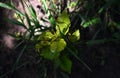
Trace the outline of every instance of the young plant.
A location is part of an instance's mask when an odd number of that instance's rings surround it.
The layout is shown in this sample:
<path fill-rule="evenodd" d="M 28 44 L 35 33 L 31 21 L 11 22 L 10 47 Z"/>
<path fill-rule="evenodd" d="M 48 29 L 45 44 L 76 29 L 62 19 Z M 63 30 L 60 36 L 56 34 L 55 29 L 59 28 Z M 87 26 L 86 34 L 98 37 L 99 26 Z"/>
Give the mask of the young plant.
<path fill-rule="evenodd" d="M 21 0 L 20 0 L 24 10 L 24 12 L 19 11 L 12 2 L 7 4 L 3 3 L 0 2 L 0 6 L 4 8 L 10 9 L 14 11 L 15 11 L 15 15 L 17 18 L 16 20 L 10 19 L 8 20 L 11 22 L 16 25 L 21 26 L 25 29 L 26 29 L 26 31 L 22 36 L 19 32 L 16 34 L 9 34 L 12 36 L 16 38 L 17 39 L 21 39 L 23 43 L 24 42 L 28 42 L 27 43 L 32 42 L 35 44 L 28 45 L 26 44 L 24 50 L 23 49 L 22 54 L 26 47 L 26 46 L 30 46 L 32 45 L 33 47 L 40 56 L 41 57 L 47 60 L 49 60 L 53 61 L 54 65 L 55 63 L 58 69 L 59 68 L 64 71 L 71 74 L 72 62 L 70 59 L 71 52 L 77 58 L 78 58 L 75 53 L 75 52 L 70 49 L 69 46 L 72 47 L 70 46 L 75 47 L 69 44 L 71 44 L 79 40 L 80 38 L 80 31 L 78 29 L 74 31 L 76 32 L 71 33 L 69 30 L 71 24 L 70 20 L 69 15 L 65 9 L 61 14 L 56 15 L 58 16 L 57 19 L 53 18 L 55 17 L 51 15 L 51 11 L 49 10 L 47 5 L 46 4 L 45 0 L 43 0 L 44 7 L 49 16 L 48 20 L 49 20 L 51 26 L 50 27 L 42 26 L 40 22 L 41 20 L 38 18 L 36 13 L 32 5 L 33 4 L 27 5 L 25 1 Z M 21 56 L 21 54 L 17 60 L 17 62 L 18 62 Z M 27 7 L 28 13 L 25 8 L 25 7 Z M 26 21 L 26 22 L 24 21 L 25 19 Z M 37 36 L 36 34 L 37 32 Z M 29 3 L 29 0 L 28 1 Z"/>

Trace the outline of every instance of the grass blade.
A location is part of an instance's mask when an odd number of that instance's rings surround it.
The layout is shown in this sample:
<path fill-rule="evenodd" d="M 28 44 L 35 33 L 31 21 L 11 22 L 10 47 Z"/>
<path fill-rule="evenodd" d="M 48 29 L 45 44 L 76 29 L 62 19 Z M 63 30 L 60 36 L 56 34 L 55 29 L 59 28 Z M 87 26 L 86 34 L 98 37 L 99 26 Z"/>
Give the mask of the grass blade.
<path fill-rule="evenodd" d="M 91 68 L 84 62 L 74 53 L 76 52 L 74 52 L 68 47 L 66 47 L 69 52 L 79 61 L 91 72 L 92 72 Z"/>
<path fill-rule="evenodd" d="M 25 26 L 26 25 L 21 22 L 15 19 L 7 19 L 8 21 L 9 22 L 18 26 L 20 26 L 26 29 L 28 28 Z"/>
<path fill-rule="evenodd" d="M 14 65 L 13 66 L 13 72 L 16 68 L 16 67 L 18 64 L 21 57 L 25 51 L 25 50 L 27 47 L 27 45 L 25 45 L 21 51 Z"/>
<path fill-rule="evenodd" d="M 8 9 L 13 9 L 13 7 L 11 5 L 0 2 L 0 7 L 2 7 Z"/>

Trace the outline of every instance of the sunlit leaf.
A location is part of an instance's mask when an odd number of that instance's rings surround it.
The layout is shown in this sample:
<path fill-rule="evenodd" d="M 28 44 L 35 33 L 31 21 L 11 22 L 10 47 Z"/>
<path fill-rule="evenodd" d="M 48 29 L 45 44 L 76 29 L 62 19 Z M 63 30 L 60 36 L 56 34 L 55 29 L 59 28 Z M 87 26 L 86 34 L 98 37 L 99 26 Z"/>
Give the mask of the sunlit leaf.
<path fill-rule="evenodd" d="M 51 32 L 47 31 L 46 32 L 42 32 L 42 34 L 40 34 L 39 38 L 38 36 L 38 40 L 48 40 L 52 39 L 53 35 L 54 36 Z"/>
<path fill-rule="evenodd" d="M 40 41 L 40 45 L 42 46 L 46 46 L 50 44 L 50 42 L 48 41 Z"/>
<path fill-rule="evenodd" d="M 50 50 L 52 53 L 57 52 L 61 52 L 63 49 L 64 51 L 64 49 L 66 46 L 66 41 L 65 43 L 64 39 L 60 39 L 56 41 L 53 41 L 50 46 Z"/>
<path fill-rule="evenodd" d="M 56 23 L 57 26 L 56 27 L 57 33 L 61 33 L 65 35 L 68 33 L 70 25 L 70 20 L 68 15 L 66 11 L 63 11 L 61 15 L 59 16 L 58 17 Z"/>
<path fill-rule="evenodd" d="M 71 42 L 75 42 L 79 40 L 80 38 L 80 31 L 78 30 L 76 30 L 73 34 L 68 36 L 68 37 Z"/>
<path fill-rule="evenodd" d="M 79 40 L 80 38 L 80 32 L 81 31 L 77 30 L 71 35 L 76 36 L 76 40 Z"/>
<path fill-rule="evenodd" d="M 68 9 L 69 7 L 70 9 L 76 6 L 77 4 L 77 2 L 72 2 L 68 5 Z"/>

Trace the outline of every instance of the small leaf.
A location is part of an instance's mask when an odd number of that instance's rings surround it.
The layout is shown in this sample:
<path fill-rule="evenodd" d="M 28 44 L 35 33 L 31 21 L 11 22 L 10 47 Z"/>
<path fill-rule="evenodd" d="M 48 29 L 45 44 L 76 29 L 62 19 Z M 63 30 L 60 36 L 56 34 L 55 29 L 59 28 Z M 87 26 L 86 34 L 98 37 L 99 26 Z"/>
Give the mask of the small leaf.
<path fill-rule="evenodd" d="M 63 49 L 64 51 L 64 49 L 66 46 L 66 41 L 65 43 L 64 39 L 60 39 L 56 41 L 53 41 L 50 46 L 50 50 L 52 53 L 57 52 L 61 52 Z"/>
<path fill-rule="evenodd" d="M 62 70 L 66 72 L 71 73 L 72 63 L 70 59 L 66 56 L 62 56 L 60 60 L 60 67 Z"/>
<path fill-rule="evenodd" d="M 47 31 L 46 32 L 42 32 L 42 34 L 40 34 L 39 38 L 38 36 L 38 40 L 44 40 L 42 41 L 47 40 L 51 40 L 53 37 L 54 36 L 51 32 Z"/>
<path fill-rule="evenodd" d="M 102 7 L 101 7 L 98 12 L 100 15 L 104 10 L 106 8 Z"/>
<path fill-rule="evenodd" d="M 76 6 L 77 4 L 77 2 L 72 2 L 68 5 L 68 9 L 69 7 L 70 9 Z"/>
<path fill-rule="evenodd" d="M 68 15 L 66 11 L 63 11 L 61 15 L 57 18 L 57 22 L 59 23 L 63 23 L 70 24 L 70 20 Z"/>
<path fill-rule="evenodd" d="M 50 42 L 48 41 L 42 41 L 40 42 L 41 46 L 46 46 L 50 45 Z"/>
<path fill-rule="evenodd" d="M 35 47 L 36 51 L 39 52 L 41 51 L 39 50 L 43 47 L 39 44 L 36 44 Z"/>
<path fill-rule="evenodd" d="M 81 31 L 77 30 L 71 35 L 76 36 L 76 40 L 79 40 L 80 38 L 80 32 Z"/>
<path fill-rule="evenodd" d="M 46 59 L 52 60 L 58 58 L 58 57 L 60 54 L 60 52 L 54 52 L 54 53 L 50 51 L 50 47 L 48 46 L 46 46 L 46 47 L 42 49 L 41 53 L 41 57 L 42 56 Z"/>
<path fill-rule="evenodd" d="M 70 20 L 68 15 L 66 11 L 63 11 L 61 15 L 58 17 L 56 23 L 57 21 L 56 25 L 58 25 L 56 27 L 57 33 L 61 33 L 65 35 L 68 33 L 70 25 Z"/>
<path fill-rule="evenodd" d="M 71 35 L 69 36 L 68 37 L 71 42 L 75 42 L 79 40 L 80 38 L 80 32 L 81 31 L 77 30 Z"/>

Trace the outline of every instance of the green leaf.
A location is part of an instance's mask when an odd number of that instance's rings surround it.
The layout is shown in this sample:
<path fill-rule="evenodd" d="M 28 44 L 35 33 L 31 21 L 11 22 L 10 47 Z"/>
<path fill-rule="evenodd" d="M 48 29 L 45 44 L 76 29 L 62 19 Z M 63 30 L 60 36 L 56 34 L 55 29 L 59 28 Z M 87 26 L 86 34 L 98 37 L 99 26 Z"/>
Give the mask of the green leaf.
<path fill-rule="evenodd" d="M 43 47 L 39 44 L 36 44 L 35 47 L 36 51 L 39 52 L 41 51 L 39 50 Z"/>
<path fill-rule="evenodd" d="M 88 46 L 100 44 L 103 44 L 109 41 L 109 39 L 101 39 L 99 40 L 90 40 L 85 43 L 88 45 Z"/>
<path fill-rule="evenodd" d="M 101 7 L 98 12 L 100 15 L 104 10 L 106 8 L 102 7 Z"/>
<path fill-rule="evenodd" d="M 50 51 L 53 53 L 57 52 L 61 52 L 63 49 L 64 51 L 64 49 L 66 46 L 66 41 L 65 43 L 64 39 L 60 39 L 56 41 L 53 41 L 50 46 Z"/>
<path fill-rule="evenodd" d="M 77 55 L 71 48 L 67 47 L 66 48 L 75 58 L 85 66 L 88 70 L 92 72 L 91 68 L 82 60 L 77 56 Z"/>
<path fill-rule="evenodd" d="M 7 33 L 7 34 L 16 39 L 19 40 L 21 39 L 21 35 L 18 31 L 16 34 Z"/>
<path fill-rule="evenodd" d="M 71 73 L 72 63 L 70 59 L 66 56 L 62 56 L 60 60 L 60 68 L 64 71 L 68 73 Z"/>
<path fill-rule="evenodd" d="M 28 8 L 30 13 L 34 19 L 37 19 L 37 16 L 35 10 L 31 4 Z"/>
<path fill-rule="evenodd" d="M 8 9 L 12 9 L 14 8 L 10 5 L 0 2 L 0 7 L 2 7 Z"/>
<path fill-rule="evenodd" d="M 0 2 L 0 7 L 2 7 L 7 9 L 11 9 L 15 11 L 17 12 L 15 13 L 17 13 L 24 16 L 24 13 L 20 12 L 16 7 L 15 9 L 15 6 L 11 4 L 7 4 Z"/>
<path fill-rule="evenodd" d="M 76 36 L 77 40 L 81 39 L 80 38 L 80 31 L 78 30 L 76 30 L 72 35 Z"/>
<path fill-rule="evenodd" d="M 50 51 L 50 47 L 48 46 L 44 48 L 43 48 L 41 52 L 41 56 L 42 56 L 46 59 L 53 60 L 57 58 L 58 58 L 58 57 L 60 54 L 60 52 L 54 52 L 54 53 Z"/>
<path fill-rule="evenodd" d="M 31 20 L 28 14 L 26 13 L 25 12 L 25 17 L 30 30 L 32 29 Z"/>
<path fill-rule="evenodd" d="M 46 0 L 42 0 L 43 5 L 45 10 L 46 10 L 47 14 L 49 12 Z"/>
<path fill-rule="evenodd" d="M 9 23 L 10 22 L 14 24 L 25 28 L 26 29 L 28 28 L 25 26 L 26 25 L 21 22 L 15 19 L 7 19 Z"/>
<path fill-rule="evenodd" d="M 80 38 L 80 32 L 81 31 L 77 30 L 71 35 L 69 36 L 68 37 L 71 42 L 75 42 L 79 40 Z"/>
<path fill-rule="evenodd" d="M 63 11 L 61 15 L 59 16 L 58 17 L 56 23 L 57 27 L 56 25 L 56 29 L 58 34 L 61 33 L 65 35 L 68 33 L 70 25 L 70 20 L 68 15 L 66 11 Z"/>
<path fill-rule="evenodd" d="M 68 9 L 69 7 L 70 9 L 76 6 L 77 4 L 77 2 L 72 2 L 68 5 Z"/>
<path fill-rule="evenodd" d="M 41 30 L 41 27 L 38 20 L 36 19 L 31 19 L 31 22 L 34 24 L 35 28 L 40 28 Z"/>
<path fill-rule="evenodd" d="M 100 18 L 94 18 L 90 20 L 83 23 L 82 25 L 84 28 L 88 27 L 92 25 L 94 25 L 100 22 Z"/>
<path fill-rule="evenodd" d="M 38 37 L 38 40 L 51 40 L 53 37 L 54 36 L 51 32 L 47 31 L 45 32 L 41 32 L 43 33 L 39 35 L 41 36 Z"/>
<path fill-rule="evenodd" d="M 51 16 L 49 19 L 52 26 L 53 28 L 55 25 L 55 21 L 53 17 Z"/>

